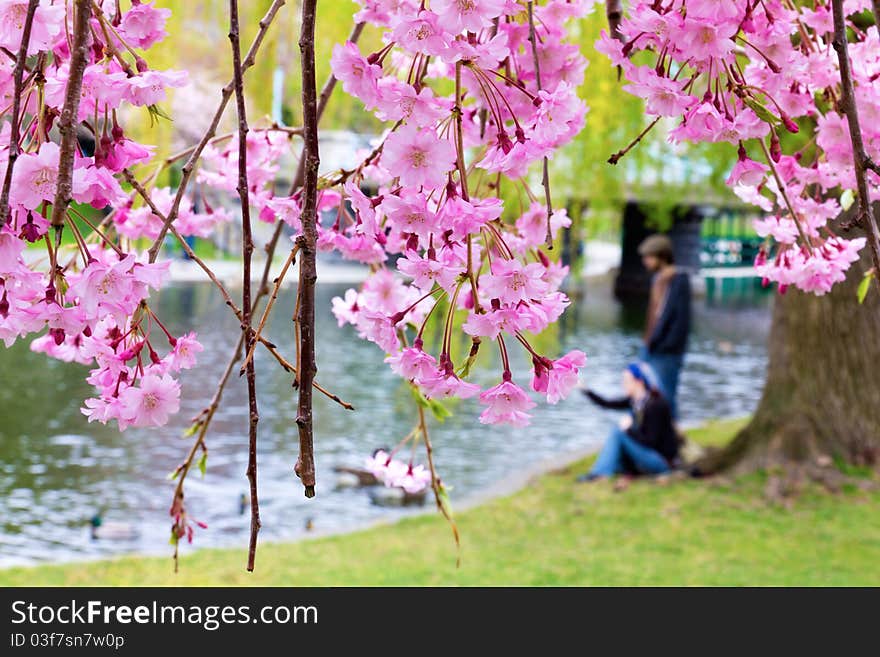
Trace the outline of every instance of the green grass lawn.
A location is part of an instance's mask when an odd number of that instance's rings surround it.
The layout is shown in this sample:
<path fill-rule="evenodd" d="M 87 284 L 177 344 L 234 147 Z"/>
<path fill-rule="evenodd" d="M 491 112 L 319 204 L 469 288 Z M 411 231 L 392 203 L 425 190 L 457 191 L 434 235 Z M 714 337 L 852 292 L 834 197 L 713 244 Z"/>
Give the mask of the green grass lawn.
<path fill-rule="evenodd" d="M 456 553 L 448 526 L 439 516 L 431 514 L 351 534 L 290 544 L 261 544 L 255 574 L 245 572 L 245 550 L 201 550 L 183 558 L 176 576 L 170 559 L 128 557 L 107 561 L 0 571 L 0 585 L 610 585 L 880 585 L 880 492 L 865 493 L 855 486 L 838 495 L 808 490 L 788 509 L 766 503 L 762 495 L 763 476 L 755 475 L 723 484 L 689 480 L 660 485 L 647 481 L 635 482 L 624 492 L 614 492 L 610 483 L 576 484 L 573 477 L 587 468 L 587 461 L 541 477 L 520 492 L 458 514 L 462 537 L 461 566 L 456 569 Z M 742 422 L 716 422 L 691 432 L 691 437 L 703 443 L 720 443 L 732 436 Z"/>

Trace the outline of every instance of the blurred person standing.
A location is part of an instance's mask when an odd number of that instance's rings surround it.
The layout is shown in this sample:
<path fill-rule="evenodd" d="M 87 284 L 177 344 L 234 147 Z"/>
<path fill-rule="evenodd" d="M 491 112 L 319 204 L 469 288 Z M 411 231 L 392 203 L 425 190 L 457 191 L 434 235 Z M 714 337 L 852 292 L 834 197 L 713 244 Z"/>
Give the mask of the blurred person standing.
<path fill-rule="evenodd" d="M 670 407 L 673 418 L 677 418 L 677 392 L 680 374 L 683 364 L 691 326 L 691 286 L 688 274 L 675 266 L 672 242 L 667 235 L 655 234 L 644 240 L 638 250 L 644 266 L 653 276 L 642 348 L 639 357 L 649 364 L 657 375 L 660 388 Z"/>

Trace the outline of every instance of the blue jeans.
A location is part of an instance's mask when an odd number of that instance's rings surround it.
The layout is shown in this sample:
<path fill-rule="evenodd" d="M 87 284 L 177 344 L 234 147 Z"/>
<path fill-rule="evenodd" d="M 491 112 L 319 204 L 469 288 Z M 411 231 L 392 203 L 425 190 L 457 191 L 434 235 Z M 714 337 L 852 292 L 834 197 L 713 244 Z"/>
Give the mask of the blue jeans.
<path fill-rule="evenodd" d="M 680 374 L 684 359 L 684 354 L 649 353 L 643 347 L 639 355 L 652 369 L 657 376 L 661 392 L 669 404 L 673 419 L 677 419 L 677 392 Z"/>
<path fill-rule="evenodd" d="M 640 474 L 661 474 L 669 471 L 669 466 L 665 458 L 658 452 L 639 443 L 619 428 L 615 428 L 609 436 L 598 456 L 590 474 L 597 476 L 610 476 L 627 473 L 630 469 L 625 466 L 630 465 Z"/>

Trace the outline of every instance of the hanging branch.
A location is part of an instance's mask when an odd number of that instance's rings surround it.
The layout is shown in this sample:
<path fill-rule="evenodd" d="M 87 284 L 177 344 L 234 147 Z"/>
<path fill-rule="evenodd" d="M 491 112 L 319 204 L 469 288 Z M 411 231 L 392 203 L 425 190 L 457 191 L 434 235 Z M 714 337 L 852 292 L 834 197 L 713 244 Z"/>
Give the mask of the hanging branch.
<path fill-rule="evenodd" d="M 176 219 L 190 179 L 205 147 L 213 138 L 228 103 L 235 89 L 235 81 L 233 78 L 222 90 L 221 100 L 217 108 L 210 124 L 199 143 L 193 150 L 181 171 L 181 179 L 176 194 L 164 223 L 148 252 L 149 256 L 149 262 L 155 262 L 170 226 Z M 259 23 L 259 30 L 247 53 L 241 65 L 241 75 L 255 64 L 256 55 L 275 16 L 281 7 L 285 4 L 285 0 L 275 0 Z"/>
<path fill-rule="evenodd" d="M 236 362 L 240 359 L 244 340 L 244 332 L 239 337 L 232 354 L 217 385 L 212 402 L 193 420 L 198 427 L 197 437 L 186 459 L 178 468 L 178 487 L 175 491 L 175 499 L 183 495 L 183 483 L 192 466 L 193 460 L 199 447 L 206 449 L 205 438 Z M 268 284 L 274 253 L 284 225 L 280 221 L 266 247 L 267 257 L 260 286 L 251 306 L 254 313 L 262 297 L 269 293 Z M 191 259 L 197 263 L 220 289 L 222 295 L 225 289 L 210 269 L 192 251 L 189 246 L 176 232 L 173 226 L 169 224 L 171 230 Z M 152 201 L 148 193 L 129 171 L 125 171 L 126 179 L 160 219 L 165 221 L 165 217 Z M 318 106 L 318 120 L 320 121 L 337 82 L 332 73 L 325 83 Z M 353 406 L 314 382 L 314 388 L 347 410 L 354 410 Z M 348 39 L 353 43 L 358 42 L 364 27 L 364 23 L 357 23 Z M 301 165 L 294 180 L 290 195 L 302 186 L 304 170 Z M 296 375 L 296 369 L 282 363 L 284 368 Z M 228 303 L 235 313 L 236 309 L 229 298 Z M 273 355 L 281 363 L 280 355 L 274 351 Z M 267 342 L 260 338 L 260 342 L 269 347 Z"/>
<path fill-rule="evenodd" d="M 457 557 L 457 566 L 460 566 L 460 551 L 461 547 L 459 532 L 448 503 L 448 496 L 436 470 L 433 458 L 433 447 L 430 439 L 423 405 L 418 404 L 419 429 L 426 448 L 426 454 L 431 477 L 431 485 L 437 507 L 449 525 L 456 545 Z"/>
<path fill-rule="evenodd" d="M 216 391 L 208 407 L 202 411 L 196 419 L 198 430 L 196 439 L 183 463 L 177 467 L 175 473 L 178 478 L 173 497 L 175 501 L 184 499 L 184 484 L 199 448 L 207 455 L 207 447 L 205 443 L 205 437 L 209 425 L 221 401 L 223 390 L 232 373 L 235 360 L 231 360 L 228 364 L 222 375 Z M 173 557 L 175 574 L 178 570 L 179 544 L 175 541 Z M 245 334 L 241 333 L 236 348 L 236 354 L 240 356 Z"/>
<path fill-rule="evenodd" d="M 547 210 L 547 222 L 546 245 L 548 249 L 553 249 L 553 243 L 551 221 L 553 212 L 549 176 L 549 161 L 547 156 L 543 157 L 542 182 L 545 194 L 545 202 Z M 529 0 L 527 7 L 529 23 L 529 39 L 531 46 L 534 62 L 536 81 L 538 91 L 542 90 L 540 66 L 537 44 L 537 39 L 534 18 L 533 1 Z"/>
<path fill-rule="evenodd" d="M 66 211 L 71 199 L 74 158 L 77 145 L 76 130 L 81 94 L 83 74 L 87 63 L 89 46 L 89 33 L 91 10 L 90 0 L 76 0 L 75 5 L 73 44 L 71 48 L 71 59 L 64 103 L 59 122 L 59 130 L 61 137 L 57 184 L 51 218 L 51 224 L 59 234 L 64 225 Z"/>
<path fill-rule="evenodd" d="M 303 233 L 298 239 L 298 245 L 301 253 L 297 302 L 298 311 L 296 321 L 300 336 L 298 353 L 299 375 L 299 393 L 297 423 L 299 431 L 300 453 L 294 470 L 304 485 L 306 498 L 315 496 L 315 470 L 313 448 L 312 398 L 312 384 L 316 371 L 314 334 L 315 326 L 315 283 L 317 278 L 315 254 L 317 238 L 317 189 L 320 158 L 319 154 L 317 92 L 315 74 L 315 52 L 314 41 L 317 0 L 303 0 L 299 46 L 301 54 L 304 139 L 303 165 L 304 177 L 302 200 L 302 221 Z"/>
<path fill-rule="evenodd" d="M 852 146 L 857 190 L 859 205 L 857 222 L 865 228 L 872 252 L 875 270 L 880 272 L 880 231 L 872 209 L 870 195 L 866 173 L 870 166 L 871 161 L 865 151 L 855 97 L 848 45 L 843 0 L 832 0 L 832 7 L 834 27 L 834 38 L 832 44 L 838 56 L 842 91 L 841 108 L 847 118 Z"/>
<path fill-rule="evenodd" d="M 8 158 L 0 200 L 0 230 L 4 227 L 10 214 L 9 197 L 13 170 L 20 151 L 20 123 L 19 119 L 21 99 L 23 87 L 23 77 L 34 17 L 39 0 L 29 0 L 22 32 L 22 37 L 13 74 L 14 84 L 11 119 L 11 127 Z"/>
<path fill-rule="evenodd" d="M 244 344 L 249 352 L 255 342 L 252 326 L 251 264 L 254 246 L 253 242 L 249 201 L 249 191 L 247 169 L 247 137 L 248 129 L 240 47 L 238 7 L 238 0 L 230 0 L 230 26 L 229 37 L 232 49 L 234 77 L 234 88 L 238 121 L 238 182 L 237 189 L 240 200 L 242 220 L 242 256 L 243 260 L 242 279 L 242 329 L 244 333 Z M 258 533 L 261 525 L 260 521 L 257 484 L 257 428 L 259 420 L 254 363 L 251 359 L 246 366 L 249 413 L 249 454 L 247 472 L 250 488 L 251 520 L 247 571 L 253 571 L 254 567 Z"/>

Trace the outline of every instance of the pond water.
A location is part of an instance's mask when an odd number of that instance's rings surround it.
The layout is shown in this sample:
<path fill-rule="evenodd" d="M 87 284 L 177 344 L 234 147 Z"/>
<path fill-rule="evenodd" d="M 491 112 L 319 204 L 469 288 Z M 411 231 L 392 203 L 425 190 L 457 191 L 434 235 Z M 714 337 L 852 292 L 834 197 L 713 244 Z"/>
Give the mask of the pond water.
<path fill-rule="evenodd" d="M 181 437 L 188 421 L 209 401 L 233 344 L 236 321 L 207 284 L 180 284 L 164 290 L 158 300 L 160 315 L 172 331 L 197 330 L 205 347 L 199 368 L 184 376 L 181 412 L 168 427 L 153 430 L 131 429 L 122 434 L 109 427 L 87 423 L 79 411 L 79 400 L 90 395 L 83 366 L 64 364 L 30 352 L 25 341 L 0 354 L 0 566 L 101 557 L 124 552 L 170 553 L 168 509 L 174 485 L 166 476 L 181 462 L 192 441 Z M 392 446 L 413 427 L 414 411 L 408 391 L 383 363 L 378 347 L 356 339 L 350 328 L 339 329 L 329 310 L 331 297 L 343 294 L 348 285 L 318 285 L 318 379 L 359 409 L 349 413 L 317 394 L 315 410 L 317 497 L 308 501 L 292 471 L 298 449 L 294 397 L 288 376 L 264 352 L 258 352 L 257 365 L 261 385 L 259 463 L 262 541 L 304 537 L 308 521 L 318 533 L 342 531 L 413 512 L 373 505 L 365 489 L 334 490 L 334 465 L 357 466 L 377 446 Z M 460 403 L 453 418 L 431 427 L 440 473 L 451 489 L 453 506 L 517 472 L 559 454 L 599 445 L 616 417 L 589 404 L 578 394 L 555 406 L 538 404 L 531 427 L 516 430 L 479 425 L 475 402 Z M 769 326 L 768 297 L 760 295 L 756 301 L 735 304 L 696 302 L 694 335 L 681 384 L 680 403 L 683 422 L 750 413 L 760 397 L 766 358 L 765 342 Z M 186 486 L 189 511 L 209 526 L 196 534 L 196 546 L 246 546 L 249 515 L 240 511 L 241 495 L 246 492 L 247 403 L 243 379 L 233 378 L 208 436 L 209 454 L 207 476 L 192 473 Z M 590 359 L 581 379 L 602 392 L 617 392 L 620 370 L 639 348 L 641 308 L 622 306 L 610 297 L 610 280 L 591 280 L 582 297 L 567 313 L 556 335 L 542 338 L 553 349 L 583 349 Z M 140 534 L 129 541 L 91 541 L 88 520 L 100 509 L 106 521 L 128 523 Z M 291 292 L 279 298 L 268 336 L 279 345 L 290 345 Z M 488 364 L 473 375 L 482 383 L 493 385 L 498 374 L 491 357 Z M 521 356 L 514 361 L 515 379 L 527 384 L 527 362 Z"/>

